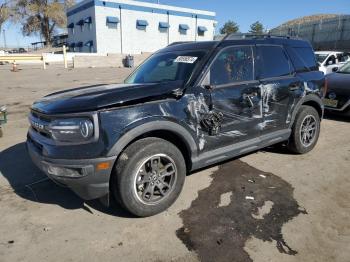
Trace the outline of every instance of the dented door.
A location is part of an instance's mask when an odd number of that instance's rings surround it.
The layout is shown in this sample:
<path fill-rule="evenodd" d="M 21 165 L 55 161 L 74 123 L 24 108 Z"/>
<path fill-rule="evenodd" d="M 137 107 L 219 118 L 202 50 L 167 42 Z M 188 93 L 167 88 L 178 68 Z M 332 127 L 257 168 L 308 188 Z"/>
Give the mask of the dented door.
<path fill-rule="evenodd" d="M 229 145 L 258 137 L 260 134 L 260 125 L 262 121 L 261 114 L 261 90 L 258 81 L 255 80 L 253 46 L 235 46 L 225 48 L 218 53 L 211 65 L 205 81 L 205 85 L 209 91 L 211 111 L 218 123 L 218 127 L 213 130 L 208 129 L 208 135 L 216 137 L 213 143 L 213 148 Z"/>
<path fill-rule="evenodd" d="M 290 93 L 301 88 L 301 82 L 294 74 L 292 65 L 283 47 L 278 45 L 256 45 L 256 75 L 260 82 L 261 102 L 261 111 L 263 120 L 261 126 L 262 135 L 275 131 L 287 128 L 288 124 L 288 114 L 291 100 L 290 99 Z"/>

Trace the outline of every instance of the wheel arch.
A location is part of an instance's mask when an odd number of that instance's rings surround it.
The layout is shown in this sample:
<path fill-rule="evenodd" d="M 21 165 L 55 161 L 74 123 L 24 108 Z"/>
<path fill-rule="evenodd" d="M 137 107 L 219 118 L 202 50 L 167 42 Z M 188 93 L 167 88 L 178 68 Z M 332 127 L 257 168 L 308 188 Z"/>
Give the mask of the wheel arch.
<path fill-rule="evenodd" d="M 181 151 L 185 159 L 186 163 L 187 170 L 191 170 L 192 164 L 191 159 L 197 155 L 198 149 L 197 145 L 194 139 L 190 133 L 184 127 L 179 124 L 173 122 L 167 121 L 152 121 L 137 126 L 129 130 L 119 138 L 117 142 L 113 146 L 110 150 L 107 155 L 110 156 L 117 156 L 117 160 L 121 154 L 129 145 L 138 140 L 143 138 L 150 137 L 155 137 L 163 139 L 172 143 Z"/>
<path fill-rule="evenodd" d="M 296 116 L 301 106 L 306 105 L 311 106 L 311 107 L 315 108 L 319 115 L 320 119 L 321 120 L 322 120 L 324 111 L 324 108 L 322 100 L 320 97 L 314 94 L 310 94 L 308 95 L 307 95 L 298 102 L 293 112 L 291 121 L 290 126 L 291 127 L 293 126 Z"/>

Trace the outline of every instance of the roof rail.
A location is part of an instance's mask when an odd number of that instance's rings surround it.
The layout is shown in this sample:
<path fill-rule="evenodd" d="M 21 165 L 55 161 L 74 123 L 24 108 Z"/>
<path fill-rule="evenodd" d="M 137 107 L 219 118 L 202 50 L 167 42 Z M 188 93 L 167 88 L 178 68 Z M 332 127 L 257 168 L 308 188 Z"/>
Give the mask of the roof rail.
<path fill-rule="evenodd" d="M 233 40 L 250 39 L 266 39 L 275 38 L 292 39 L 297 39 L 294 37 L 292 37 L 288 35 L 281 36 L 281 35 L 262 34 L 253 34 L 237 33 L 239 34 L 235 33 L 227 36 L 225 40 Z"/>
<path fill-rule="evenodd" d="M 178 42 L 174 42 L 168 45 L 168 47 L 181 44 L 190 43 L 195 41 L 180 41 Z"/>

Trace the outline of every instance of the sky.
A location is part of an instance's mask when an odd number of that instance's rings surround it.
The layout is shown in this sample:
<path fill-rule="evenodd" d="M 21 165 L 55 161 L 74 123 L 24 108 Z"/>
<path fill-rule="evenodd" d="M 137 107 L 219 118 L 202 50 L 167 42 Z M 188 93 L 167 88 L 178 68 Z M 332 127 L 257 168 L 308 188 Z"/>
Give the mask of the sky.
<path fill-rule="evenodd" d="M 262 22 L 267 29 L 271 29 L 289 20 L 308 15 L 324 13 L 341 14 L 350 14 L 350 0 L 291 0 L 289 1 L 281 0 L 209 0 L 160 0 L 161 4 L 173 5 L 175 6 L 213 11 L 217 13 L 218 29 L 228 20 L 232 20 L 239 24 L 241 32 L 247 32 L 251 24 L 257 21 Z M 7 45 L 15 47 L 21 46 L 28 47 L 31 42 L 40 41 L 39 36 L 28 37 L 24 37 L 21 32 L 19 25 L 14 25 L 7 23 L 4 27 L 6 34 Z M 0 40 L 0 46 L 4 45 L 3 33 L 1 31 Z M 144 2 L 157 2 L 157 0 L 144 0 Z"/>

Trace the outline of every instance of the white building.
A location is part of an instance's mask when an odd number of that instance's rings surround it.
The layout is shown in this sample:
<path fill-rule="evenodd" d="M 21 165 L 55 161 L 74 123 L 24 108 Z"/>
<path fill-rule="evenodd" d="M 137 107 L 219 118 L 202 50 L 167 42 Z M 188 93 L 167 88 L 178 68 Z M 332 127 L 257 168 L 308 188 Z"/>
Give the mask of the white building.
<path fill-rule="evenodd" d="M 70 49 L 76 52 L 117 53 L 130 54 L 138 54 L 142 52 L 153 52 L 166 46 L 171 43 L 181 41 L 196 41 L 213 40 L 216 21 L 214 12 L 204 11 L 150 3 L 128 0 L 110 0 L 106 1 L 96 0 L 85 0 L 70 8 L 67 13 L 68 21 L 68 42 Z"/>

